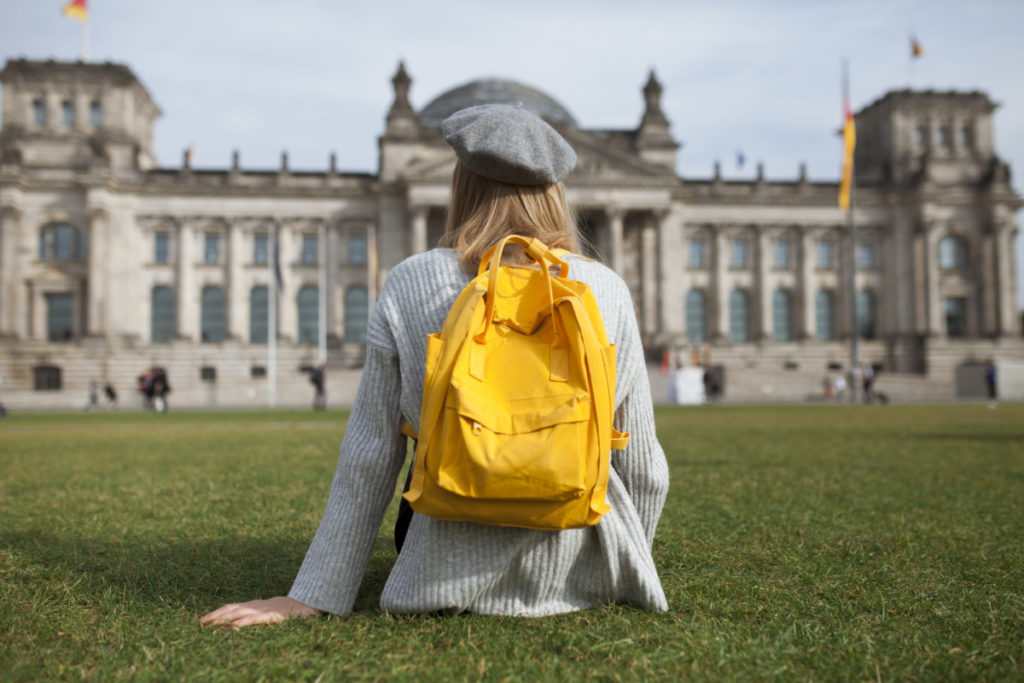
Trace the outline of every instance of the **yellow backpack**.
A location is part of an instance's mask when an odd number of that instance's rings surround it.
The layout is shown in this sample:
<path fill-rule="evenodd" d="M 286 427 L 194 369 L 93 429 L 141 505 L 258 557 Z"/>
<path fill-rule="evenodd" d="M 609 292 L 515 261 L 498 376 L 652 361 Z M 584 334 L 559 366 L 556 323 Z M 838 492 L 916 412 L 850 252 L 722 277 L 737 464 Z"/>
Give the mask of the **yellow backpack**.
<path fill-rule="evenodd" d="M 568 279 L 568 264 L 539 241 L 515 235 L 507 237 L 483 257 L 477 277 L 463 290 L 448 313 L 441 332 L 428 336 L 423 399 L 418 436 L 407 423 L 404 432 L 418 439 L 410 488 L 404 495 L 414 511 L 441 519 L 537 529 L 566 529 L 595 525 L 610 508 L 605 501 L 611 448 L 625 449 L 629 436 L 612 428 L 616 371 L 616 349 L 608 340 L 594 296 L 586 284 Z M 507 243 L 519 243 L 536 267 L 501 266 L 502 253 Z M 550 274 L 551 266 L 560 268 L 558 276 Z"/>

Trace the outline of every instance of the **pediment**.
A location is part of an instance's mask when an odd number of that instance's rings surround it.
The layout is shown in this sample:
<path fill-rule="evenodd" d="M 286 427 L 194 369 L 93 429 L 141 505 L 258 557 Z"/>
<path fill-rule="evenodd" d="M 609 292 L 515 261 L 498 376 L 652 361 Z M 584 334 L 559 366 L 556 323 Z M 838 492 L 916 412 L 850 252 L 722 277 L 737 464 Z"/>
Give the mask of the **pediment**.
<path fill-rule="evenodd" d="M 578 159 L 577 168 L 570 174 L 570 182 L 605 183 L 658 179 L 676 179 L 674 171 L 650 164 L 626 149 L 621 134 L 600 132 L 592 133 L 575 129 L 561 129 L 562 133 L 576 151 Z M 438 156 L 410 160 L 402 176 L 415 181 L 449 182 L 455 166 L 455 154 L 448 149 L 438 149 Z"/>

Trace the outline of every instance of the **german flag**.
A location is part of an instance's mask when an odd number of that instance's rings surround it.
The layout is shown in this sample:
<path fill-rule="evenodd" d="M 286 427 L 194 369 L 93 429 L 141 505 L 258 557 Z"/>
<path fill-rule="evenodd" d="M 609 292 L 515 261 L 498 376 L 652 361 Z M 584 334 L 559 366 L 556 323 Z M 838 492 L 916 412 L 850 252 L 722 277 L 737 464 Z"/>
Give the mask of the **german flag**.
<path fill-rule="evenodd" d="M 910 39 L 911 55 L 912 58 L 919 58 L 925 55 L 925 50 L 922 45 L 913 34 Z"/>
<path fill-rule="evenodd" d="M 64 16 L 68 16 L 84 22 L 88 20 L 87 0 L 71 0 L 63 7 L 62 12 Z"/>
<path fill-rule="evenodd" d="M 850 107 L 848 93 L 844 92 L 844 116 L 843 137 L 844 145 L 842 169 L 842 174 L 839 191 L 839 207 L 845 211 L 849 211 L 851 185 L 852 181 L 854 152 L 856 141 L 856 135 L 854 117 Z"/>

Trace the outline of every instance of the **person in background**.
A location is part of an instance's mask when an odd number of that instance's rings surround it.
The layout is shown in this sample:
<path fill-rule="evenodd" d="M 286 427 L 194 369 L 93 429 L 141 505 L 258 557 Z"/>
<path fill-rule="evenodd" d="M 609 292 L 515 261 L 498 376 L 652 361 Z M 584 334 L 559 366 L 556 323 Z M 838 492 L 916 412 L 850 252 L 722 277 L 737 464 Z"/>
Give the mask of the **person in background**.
<path fill-rule="evenodd" d="M 863 399 L 865 403 L 872 403 L 874 399 L 873 392 L 874 370 L 871 364 L 864 364 L 862 370 L 862 379 Z"/>
<path fill-rule="evenodd" d="M 326 365 L 321 363 L 313 368 L 310 373 L 310 382 L 314 385 L 315 391 L 313 405 L 313 410 L 325 410 L 326 406 L 325 379 Z"/>
<path fill-rule="evenodd" d="M 990 358 L 985 361 L 985 378 L 987 391 L 988 403 L 988 408 L 994 408 L 997 403 L 997 370 L 996 365 L 993 359 Z"/>

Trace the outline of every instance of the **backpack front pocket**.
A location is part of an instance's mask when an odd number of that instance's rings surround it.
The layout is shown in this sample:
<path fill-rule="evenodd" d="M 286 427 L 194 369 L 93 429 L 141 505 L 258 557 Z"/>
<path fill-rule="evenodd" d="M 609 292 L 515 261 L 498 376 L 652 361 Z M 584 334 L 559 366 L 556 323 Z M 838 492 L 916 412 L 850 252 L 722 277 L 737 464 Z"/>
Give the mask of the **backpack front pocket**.
<path fill-rule="evenodd" d="M 531 500 L 570 500 L 585 495 L 585 486 L 581 444 L 585 443 L 591 408 L 590 396 L 586 393 L 565 393 L 532 398 L 498 398 L 486 391 L 474 392 L 470 386 L 453 387 L 449 391 L 442 419 L 443 444 L 438 466 L 437 484 L 456 495 L 479 498 Z"/>

